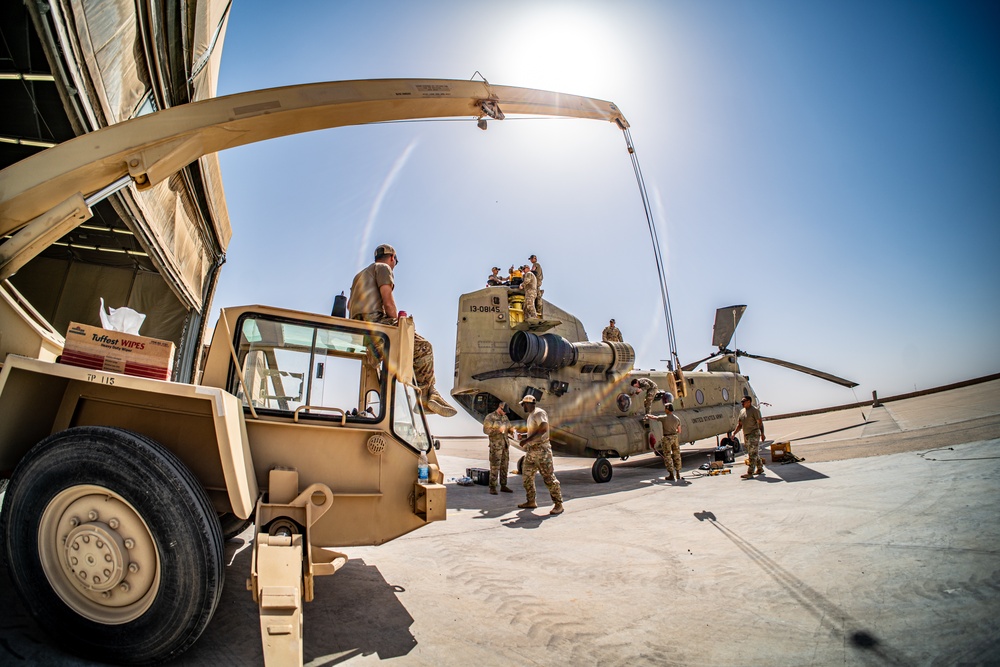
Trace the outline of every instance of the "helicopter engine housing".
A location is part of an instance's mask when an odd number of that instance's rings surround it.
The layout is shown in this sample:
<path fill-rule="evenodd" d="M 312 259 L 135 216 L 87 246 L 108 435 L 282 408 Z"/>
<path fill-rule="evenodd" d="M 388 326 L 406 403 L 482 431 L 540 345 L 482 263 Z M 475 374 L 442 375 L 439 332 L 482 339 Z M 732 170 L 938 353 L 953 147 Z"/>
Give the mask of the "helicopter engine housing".
<path fill-rule="evenodd" d="M 607 342 L 585 341 L 572 343 L 565 338 L 555 333 L 540 334 L 524 331 L 517 331 L 510 340 L 509 353 L 512 361 L 528 366 L 534 366 L 554 370 L 570 366 L 581 366 L 581 372 L 621 374 L 626 373 L 631 369 L 635 359 L 635 352 L 630 344 L 622 342 Z"/>

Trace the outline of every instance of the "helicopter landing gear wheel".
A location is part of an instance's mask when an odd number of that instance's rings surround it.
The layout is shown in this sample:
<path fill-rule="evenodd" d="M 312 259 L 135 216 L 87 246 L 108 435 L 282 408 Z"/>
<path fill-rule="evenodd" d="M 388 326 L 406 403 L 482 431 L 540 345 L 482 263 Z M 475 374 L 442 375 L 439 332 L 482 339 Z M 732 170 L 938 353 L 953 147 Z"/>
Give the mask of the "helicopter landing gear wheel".
<path fill-rule="evenodd" d="M 592 467 L 592 475 L 595 482 L 601 483 L 605 483 L 611 480 L 613 473 L 613 467 L 606 457 L 598 457 Z"/>
<path fill-rule="evenodd" d="M 519 475 L 523 475 L 523 468 L 525 457 L 526 456 L 522 455 L 517 462 L 516 468 Z"/>

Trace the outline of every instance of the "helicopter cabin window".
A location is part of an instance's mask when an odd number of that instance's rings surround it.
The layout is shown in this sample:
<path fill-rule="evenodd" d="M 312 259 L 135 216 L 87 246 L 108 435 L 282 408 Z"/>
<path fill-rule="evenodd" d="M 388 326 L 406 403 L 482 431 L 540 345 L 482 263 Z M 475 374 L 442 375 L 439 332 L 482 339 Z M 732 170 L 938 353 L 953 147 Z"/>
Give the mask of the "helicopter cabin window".
<path fill-rule="evenodd" d="M 722 395 L 723 401 L 728 401 L 730 396 L 729 392 L 727 388 L 723 387 L 722 390 Z"/>
<path fill-rule="evenodd" d="M 245 385 L 231 372 L 230 389 L 247 406 L 252 405 L 259 414 L 290 416 L 300 407 L 299 419 L 329 420 L 338 423 L 344 414 L 347 421 L 371 422 L 382 418 L 385 392 L 384 360 L 388 351 L 388 339 L 382 334 L 360 330 L 330 327 L 302 321 L 292 321 L 256 314 L 247 314 L 242 317 L 238 325 L 237 353 Z"/>
<path fill-rule="evenodd" d="M 702 390 L 701 389 L 697 389 L 695 393 L 696 402 L 700 405 L 704 403 L 704 394 Z"/>

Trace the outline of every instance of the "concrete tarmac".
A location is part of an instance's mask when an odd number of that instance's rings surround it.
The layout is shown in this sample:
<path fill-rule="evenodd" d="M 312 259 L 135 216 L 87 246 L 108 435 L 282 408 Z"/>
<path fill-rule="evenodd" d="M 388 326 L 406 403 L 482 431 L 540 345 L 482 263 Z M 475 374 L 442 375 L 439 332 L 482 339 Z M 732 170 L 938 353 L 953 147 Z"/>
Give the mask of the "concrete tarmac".
<path fill-rule="evenodd" d="M 305 604 L 305 665 L 638 665 L 1000 665 L 1000 380 L 954 390 L 871 407 L 765 422 L 769 440 L 790 440 L 800 463 L 770 465 L 765 451 L 766 475 L 742 481 L 742 456 L 729 475 L 706 477 L 699 469 L 715 442 L 683 446 L 685 483 L 664 482 L 662 462 L 650 455 L 614 463 L 614 478 L 605 485 L 592 482 L 589 460 L 557 458 L 556 469 L 567 502 L 564 515 L 547 517 L 550 501 L 539 477 L 539 509 L 517 510 L 525 495 L 518 475 L 509 477 L 514 494 L 489 495 L 486 487 L 449 484 L 448 518 L 380 547 L 346 549 L 351 560 L 336 576 L 317 578 L 315 601 Z M 251 558 L 250 532 L 227 544 L 227 582 L 218 611 L 197 645 L 169 665 L 262 665 L 257 610 L 244 586 Z M 0 665 L 89 665 L 55 647 L 27 615 L 5 576 L 0 577 Z M 485 439 L 445 440 L 439 456 L 447 479 L 464 475 L 466 467 L 487 467 Z"/>

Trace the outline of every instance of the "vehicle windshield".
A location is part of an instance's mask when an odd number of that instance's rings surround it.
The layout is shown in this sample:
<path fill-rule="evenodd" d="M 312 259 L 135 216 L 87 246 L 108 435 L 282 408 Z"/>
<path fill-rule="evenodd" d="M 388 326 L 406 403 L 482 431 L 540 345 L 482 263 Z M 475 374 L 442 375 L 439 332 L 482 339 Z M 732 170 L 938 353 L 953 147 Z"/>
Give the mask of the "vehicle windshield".
<path fill-rule="evenodd" d="M 422 410 L 420 406 L 415 388 L 397 381 L 394 394 L 395 398 L 392 422 L 393 433 L 419 451 L 428 451 L 431 445 Z"/>
<path fill-rule="evenodd" d="M 300 418 L 339 419 L 342 412 L 349 420 L 375 422 L 383 416 L 385 385 L 384 360 L 390 347 L 387 337 L 378 333 L 283 319 L 251 313 L 243 316 L 238 326 L 237 350 L 246 389 L 233 377 L 231 390 L 248 406 L 252 404 L 257 411 L 292 414 L 300 407 Z"/>

